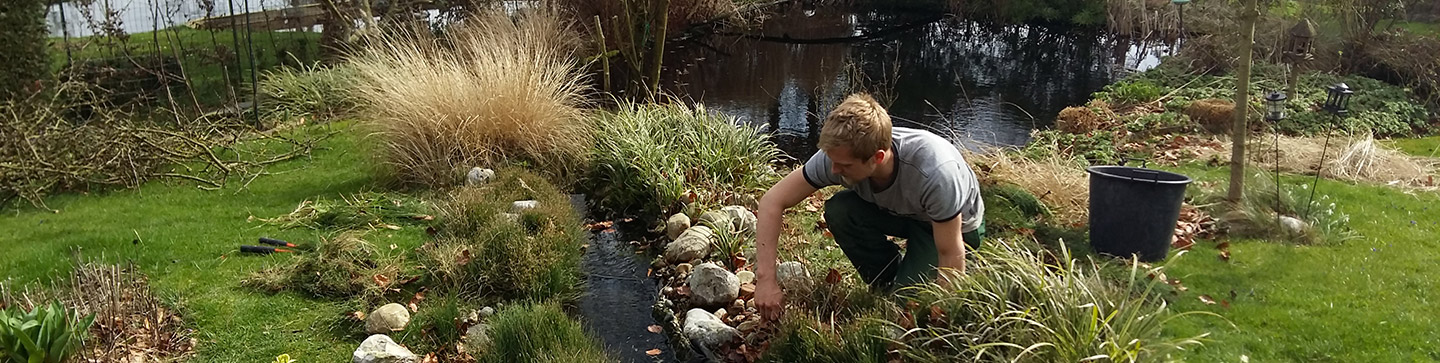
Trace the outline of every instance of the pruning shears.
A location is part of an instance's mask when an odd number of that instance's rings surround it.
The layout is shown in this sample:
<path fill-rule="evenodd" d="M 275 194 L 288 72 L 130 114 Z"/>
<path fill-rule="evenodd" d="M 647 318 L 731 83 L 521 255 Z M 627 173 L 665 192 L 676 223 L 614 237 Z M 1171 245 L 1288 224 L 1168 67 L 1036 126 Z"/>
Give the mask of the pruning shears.
<path fill-rule="evenodd" d="M 240 246 L 240 251 L 243 253 L 269 254 L 274 253 L 293 253 L 296 245 L 283 240 L 261 237 L 258 241 L 263 244 L 270 245 L 272 246 L 267 246 L 245 245 Z"/>

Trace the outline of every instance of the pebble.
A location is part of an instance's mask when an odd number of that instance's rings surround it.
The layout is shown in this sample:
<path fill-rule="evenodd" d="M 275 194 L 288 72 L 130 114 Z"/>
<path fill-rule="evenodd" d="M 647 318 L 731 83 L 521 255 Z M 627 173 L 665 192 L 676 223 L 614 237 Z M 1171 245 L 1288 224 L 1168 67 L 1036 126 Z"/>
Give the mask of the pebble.
<path fill-rule="evenodd" d="M 741 284 L 752 283 L 756 277 L 752 271 L 744 270 L 746 271 L 741 271 L 735 274 L 739 280 Z"/>

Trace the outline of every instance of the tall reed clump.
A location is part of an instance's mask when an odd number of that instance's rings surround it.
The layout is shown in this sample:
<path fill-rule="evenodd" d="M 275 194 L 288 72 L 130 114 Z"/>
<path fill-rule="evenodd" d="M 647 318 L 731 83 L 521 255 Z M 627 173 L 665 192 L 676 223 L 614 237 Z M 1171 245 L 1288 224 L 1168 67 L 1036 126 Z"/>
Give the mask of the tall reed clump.
<path fill-rule="evenodd" d="M 579 49 L 579 37 L 554 13 L 535 9 L 512 18 L 499 10 L 478 14 L 448 29 L 443 39 L 423 30 L 401 31 L 374 37 L 351 61 L 366 83 L 355 91 L 367 107 L 368 118 L 383 138 L 383 161 L 391 166 L 399 184 L 438 187 L 457 185 L 464 170 L 474 166 L 507 163 L 528 163 L 555 181 L 569 181 L 584 168 L 591 137 L 582 109 L 588 89 L 583 70 L 574 56 Z"/>
<path fill-rule="evenodd" d="M 521 298 L 568 301 L 578 296 L 581 279 L 580 263 L 583 244 L 587 235 L 568 197 L 542 178 L 518 168 L 505 168 L 497 171 L 497 179 L 485 185 L 464 187 L 455 190 L 449 200 L 441 203 L 437 219 L 443 222 L 438 228 L 436 241 L 423 247 L 420 252 L 423 263 L 436 283 L 461 293 L 503 298 Z M 533 201 L 537 202 L 533 208 L 516 208 L 512 201 Z"/>
<path fill-rule="evenodd" d="M 357 109 L 357 103 L 353 91 L 359 82 L 356 71 L 345 63 L 331 67 L 322 67 L 317 64 L 295 68 L 286 67 L 275 70 L 266 71 L 258 83 L 258 89 L 264 97 L 265 109 L 265 117 L 272 120 L 281 120 L 304 117 L 323 122 L 349 116 Z"/>
<path fill-rule="evenodd" d="M 894 326 L 907 330 L 895 342 L 907 360 L 927 362 L 950 361 L 999 361 L 1078 362 L 1082 361 L 1131 362 L 1157 361 L 1171 350 L 1198 344 L 1201 337 L 1168 339 L 1162 337 L 1163 326 L 1175 319 L 1198 314 L 1214 315 L 1202 312 L 1173 313 L 1161 298 L 1167 286 L 1146 276 L 1160 276 L 1160 267 L 1144 268 L 1137 262 L 1130 263 L 1124 277 L 1117 279 L 1094 262 L 1084 263 L 1072 257 L 1062 242 L 1059 255 L 999 240 L 990 248 L 978 250 L 976 259 L 950 288 L 930 284 L 900 290 L 909 299 L 907 317 Z"/>
<path fill-rule="evenodd" d="M 491 320 L 488 331 L 489 341 L 480 346 L 472 342 L 469 350 L 482 353 L 477 354 L 476 361 L 484 363 L 496 362 L 533 363 L 547 362 L 556 363 L 564 362 L 585 363 L 614 362 L 614 358 L 608 357 L 597 340 L 586 334 L 579 322 L 567 316 L 558 304 L 523 302 L 500 310 Z"/>
<path fill-rule="evenodd" d="M 748 192 L 755 188 L 768 187 L 778 176 L 770 164 L 781 155 L 777 147 L 755 128 L 739 125 L 734 118 L 709 112 L 702 107 L 677 104 L 661 105 L 642 105 L 630 103 L 620 105 L 618 110 L 600 114 L 593 120 L 597 130 L 593 158 L 593 168 L 587 181 L 602 206 L 615 211 L 639 211 L 649 214 L 672 210 L 688 190 L 731 191 Z"/>

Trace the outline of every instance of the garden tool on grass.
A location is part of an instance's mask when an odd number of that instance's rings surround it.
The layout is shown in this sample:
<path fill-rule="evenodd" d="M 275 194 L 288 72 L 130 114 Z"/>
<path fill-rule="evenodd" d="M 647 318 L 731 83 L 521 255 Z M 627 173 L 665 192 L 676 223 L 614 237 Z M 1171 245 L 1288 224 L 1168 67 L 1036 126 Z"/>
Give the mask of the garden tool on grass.
<path fill-rule="evenodd" d="M 286 249 L 266 246 L 240 245 L 240 251 L 243 253 L 270 254 L 279 252 L 280 253 L 292 253 L 295 251 Z"/>
<path fill-rule="evenodd" d="M 261 237 L 257 240 L 261 243 L 274 246 L 278 248 L 289 248 L 292 252 L 299 251 L 303 252 L 308 251 L 314 251 L 314 246 L 308 243 L 295 244 L 283 240 L 265 237 Z"/>

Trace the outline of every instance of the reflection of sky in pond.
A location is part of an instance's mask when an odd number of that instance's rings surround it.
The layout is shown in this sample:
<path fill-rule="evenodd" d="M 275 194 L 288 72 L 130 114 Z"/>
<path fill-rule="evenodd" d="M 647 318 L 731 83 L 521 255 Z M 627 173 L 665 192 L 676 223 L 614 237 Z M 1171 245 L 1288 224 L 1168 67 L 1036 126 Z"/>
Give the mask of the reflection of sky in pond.
<path fill-rule="evenodd" d="M 1126 73 L 1155 67 L 1169 47 L 1143 42 L 1114 39 L 1104 35 L 1064 32 L 1042 27 L 1020 26 L 994 26 L 954 19 L 935 22 L 879 39 L 847 43 L 792 44 L 731 37 L 717 37 L 674 45 L 667 69 L 675 71 L 666 83 L 671 90 L 774 133 L 788 154 L 803 155 L 813 154 L 817 122 L 843 95 L 859 89 L 879 93 L 899 125 L 929 129 L 962 144 L 1021 145 L 1028 141 L 1030 130 L 1049 127 L 1061 108 L 1087 103 L 1090 94 Z M 769 19 L 760 30 L 766 36 L 811 39 L 858 36 L 913 21 L 917 17 L 877 13 L 850 13 L 828 8 L 798 10 Z"/>

